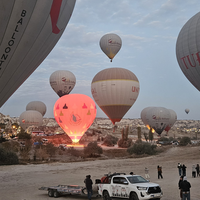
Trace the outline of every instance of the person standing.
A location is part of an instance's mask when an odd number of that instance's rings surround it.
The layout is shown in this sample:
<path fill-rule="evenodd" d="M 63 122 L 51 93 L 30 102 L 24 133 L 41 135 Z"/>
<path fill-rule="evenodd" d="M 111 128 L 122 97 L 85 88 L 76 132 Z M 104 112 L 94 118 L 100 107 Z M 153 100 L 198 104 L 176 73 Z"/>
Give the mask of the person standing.
<path fill-rule="evenodd" d="M 185 175 L 183 179 L 184 180 L 180 183 L 181 191 L 182 189 L 183 200 L 190 200 L 190 192 L 191 184 L 187 181 L 187 177 Z"/>
<path fill-rule="evenodd" d="M 179 172 L 179 176 L 182 176 L 182 167 L 181 162 L 180 164 L 179 162 L 177 167 Z"/>
<path fill-rule="evenodd" d="M 199 164 L 197 164 L 196 169 L 197 177 L 200 176 L 199 171 Z"/>
<path fill-rule="evenodd" d="M 179 182 L 178 185 L 180 192 L 180 197 L 182 200 L 182 193 L 181 184 L 183 180 L 183 176 L 180 176 Z"/>
<path fill-rule="evenodd" d="M 93 194 L 92 187 L 93 183 L 91 179 L 91 176 L 89 175 L 87 175 L 85 181 L 84 179 L 84 183 L 85 183 L 88 195 L 88 199 L 91 200 L 92 194 Z"/>
<path fill-rule="evenodd" d="M 162 167 L 158 165 L 157 167 L 158 173 L 158 178 L 159 180 L 161 176 L 161 179 L 163 179 L 162 172 Z"/>
<path fill-rule="evenodd" d="M 145 178 L 149 180 L 150 178 L 149 174 L 149 170 L 146 166 L 145 169 Z"/>
<path fill-rule="evenodd" d="M 186 168 L 187 168 L 183 163 L 182 168 L 182 172 L 183 174 L 181 175 L 186 176 Z"/>
<path fill-rule="evenodd" d="M 195 165 L 192 165 L 192 177 L 195 178 L 196 176 L 196 170 Z"/>

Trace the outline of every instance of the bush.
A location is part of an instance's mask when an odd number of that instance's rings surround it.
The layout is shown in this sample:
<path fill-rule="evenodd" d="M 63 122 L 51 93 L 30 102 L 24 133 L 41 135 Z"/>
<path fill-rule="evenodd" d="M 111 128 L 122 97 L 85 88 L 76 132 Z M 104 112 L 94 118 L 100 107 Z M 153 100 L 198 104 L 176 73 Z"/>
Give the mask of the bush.
<path fill-rule="evenodd" d="M 186 137 L 182 137 L 180 140 L 179 145 L 181 146 L 185 146 L 189 144 L 191 144 L 191 139 L 190 138 L 185 136 Z"/>
<path fill-rule="evenodd" d="M 104 141 L 102 145 L 109 146 L 115 146 L 113 145 L 117 144 L 118 138 L 111 135 L 107 135 L 104 139 Z"/>
<path fill-rule="evenodd" d="M 103 153 L 103 149 L 99 146 L 98 146 L 97 142 L 91 142 L 85 147 L 84 148 L 84 154 L 88 157 L 96 157 L 101 156 L 99 155 Z"/>
<path fill-rule="evenodd" d="M 17 154 L 11 151 L 9 151 L 7 150 L 2 147 L 0 147 L 0 165 L 11 165 L 18 164 L 19 162 Z"/>
<path fill-rule="evenodd" d="M 118 146 L 122 148 L 129 148 L 132 144 L 132 139 L 128 138 L 127 140 L 120 139 L 118 142 Z"/>
<path fill-rule="evenodd" d="M 134 143 L 134 145 L 127 149 L 127 152 L 130 154 L 135 154 L 140 155 L 145 154 L 152 155 L 156 153 L 156 147 L 157 147 L 156 145 L 152 145 L 148 143 L 144 142 L 136 142 L 138 143 Z"/>
<path fill-rule="evenodd" d="M 71 147 L 67 149 L 67 153 L 71 154 L 73 156 L 78 157 L 82 156 L 82 151 L 78 150 L 73 147 Z"/>

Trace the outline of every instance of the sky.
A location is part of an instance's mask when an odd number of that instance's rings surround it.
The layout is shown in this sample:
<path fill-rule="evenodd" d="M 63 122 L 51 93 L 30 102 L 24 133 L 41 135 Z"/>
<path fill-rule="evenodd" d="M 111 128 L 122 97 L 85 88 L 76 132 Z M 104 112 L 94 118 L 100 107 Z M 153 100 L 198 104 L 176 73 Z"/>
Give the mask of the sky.
<path fill-rule="evenodd" d="M 200 120 L 200 93 L 188 80 L 182 72 L 178 64 L 175 51 L 178 34 L 185 23 L 200 10 L 199 1 L 195 0 L 139 0 L 135 1 L 131 0 L 77 0 L 72 16 L 61 38 L 48 56 L 32 74 L 18 89 L 0 109 L 0 113 L 14 117 L 19 117 L 21 113 L 25 111 L 28 103 L 32 101 L 43 101 L 47 107 L 47 111 L 44 117 L 54 117 L 53 112 L 53 107 L 55 103 L 59 98 L 49 84 L 49 78 L 52 73 L 57 70 L 67 70 L 72 72 L 76 77 L 76 84 L 71 93 L 78 93 L 88 95 L 93 99 L 91 92 L 91 83 L 94 76 L 101 70 L 112 67 L 118 67 L 125 68 L 133 72 L 138 78 L 140 85 L 140 92 L 136 101 L 124 117 L 132 119 L 139 118 L 142 110 L 146 107 L 153 106 L 163 107 L 174 110 L 176 112 L 178 120 Z M 114 33 L 120 36 L 122 40 L 122 47 L 111 63 L 108 58 L 102 51 L 99 45 L 100 38 L 107 33 Z M 102 117 L 107 118 L 103 111 L 97 105 L 97 117 Z M 187 107 L 191 111 L 187 114 L 184 112 Z"/>

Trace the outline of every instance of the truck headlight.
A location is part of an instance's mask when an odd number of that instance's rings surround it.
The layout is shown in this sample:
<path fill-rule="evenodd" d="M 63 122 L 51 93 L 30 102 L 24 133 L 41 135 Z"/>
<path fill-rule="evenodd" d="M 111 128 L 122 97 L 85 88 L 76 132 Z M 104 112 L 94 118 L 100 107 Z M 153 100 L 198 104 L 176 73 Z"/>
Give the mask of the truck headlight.
<path fill-rule="evenodd" d="M 147 190 L 148 188 L 147 187 L 143 187 L 137 186 L 137 189 L 140 190 Z"/>

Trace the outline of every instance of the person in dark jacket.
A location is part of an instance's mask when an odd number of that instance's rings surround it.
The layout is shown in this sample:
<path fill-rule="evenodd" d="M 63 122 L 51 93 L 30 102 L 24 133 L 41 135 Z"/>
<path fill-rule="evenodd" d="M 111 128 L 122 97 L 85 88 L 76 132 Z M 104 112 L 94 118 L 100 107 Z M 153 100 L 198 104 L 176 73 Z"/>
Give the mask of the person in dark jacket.
<path fill-rule="evenodd" d="M 198 163 L 196 167 L 197 177 L 200 176 L 199 169 L 199 165 Z"/>
<path fill-rule="evenodd" d="M 182 168 L 182 172 L 183 174 L 181 175 L 186 176 L 186 168 L 187 168 L 183 163 Z"/>
<path fill-rule="evenodd" d="M 190 200 L 190 192 L 191 184 L 187 181 L 187 177 L 185 175 L 183 179 L 184 180 L 180 183 L 181 191 L 182 189 L 183 200 Z"/>
<path fill-rule="evenodd" d="M 159 180 L 161 176 L 161 179 L 163 179 L 162 172 L 162 167 L 158 165 L 157 168 L 158 174 L 158 178 Z"/>
<path fill-rule="evenodd" d="M 92 187 L 93 183 L 91 179 L 91 176 L 89 175 L 87 175 L 85 181 L 84 179 L 84 183 L 85 183 L 88 195 L 88 199 L 91 200 L 92 194 L 93 194 Z"/>
<path fill-rule="evenodd" d="M 183 176 L 180 176 L 179 182 L 178 185 L 180 192 L 180 197 L 182 200 L 182 193 L 181 184 L 183 180 Z"/>

